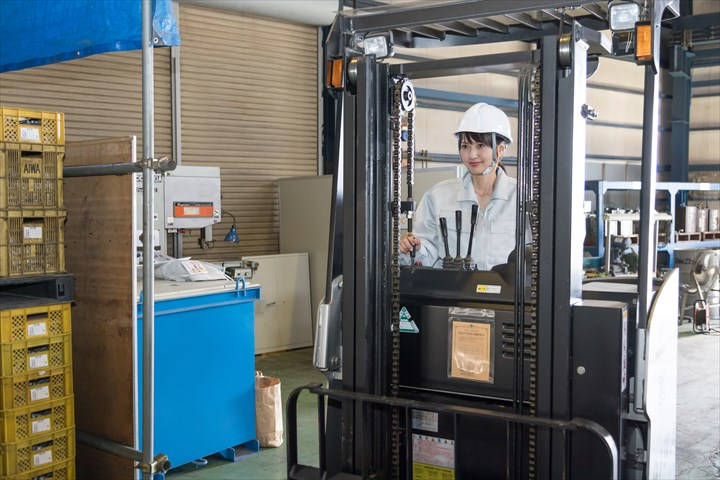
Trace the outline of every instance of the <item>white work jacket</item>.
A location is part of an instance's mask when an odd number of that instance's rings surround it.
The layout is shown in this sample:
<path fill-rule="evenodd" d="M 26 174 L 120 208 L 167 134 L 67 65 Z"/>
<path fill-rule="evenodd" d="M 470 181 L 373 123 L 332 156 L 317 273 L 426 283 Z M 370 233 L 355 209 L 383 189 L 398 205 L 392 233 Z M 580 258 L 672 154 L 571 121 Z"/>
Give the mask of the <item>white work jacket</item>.
<path fill-rule="evenodd" d="M 467 256 L 471 225 L 471 207 L 478 203 L 472 182 L 472 176 L 467 172 L 463 177 L 446 180 L 435 185 L 426 192 L 419 204 L 413 220 L 413 234 L 422 241 L 415 260 L 425 266 L 441 268 L 445 250 L 440 225 L 440 217 L 446 217 L 448 232 L 448 246 L 450 257 L 458 256 L 456 238 L 456 210 L 462 211 L 459 257 Z M 472 250 L 470 254 L 478 270 L 488 270 L 499 264 L 507 263 L 508 256 L 515 248 L 516 202 L 517 182 L 498 167 L 496 180 L 491 200 L 485 209 L 479 209 L 473 240 Z M 410 254 L 401 254 L 400 264 L 410 265 Z M 531 240 L 528 234 L 527 241 Z"/>

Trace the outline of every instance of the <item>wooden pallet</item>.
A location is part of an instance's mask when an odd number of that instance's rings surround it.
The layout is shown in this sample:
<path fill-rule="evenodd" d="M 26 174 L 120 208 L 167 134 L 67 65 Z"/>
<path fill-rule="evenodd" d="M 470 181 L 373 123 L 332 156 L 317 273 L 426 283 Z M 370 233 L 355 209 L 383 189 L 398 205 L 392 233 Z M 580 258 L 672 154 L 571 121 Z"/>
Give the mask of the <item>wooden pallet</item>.
<path fill-rule="evenodd" d="M 702 234 L 699 232 L 686 233 L 684 232 L 676 232 L 676 240 L 677 242 L 688 241 L 701 241 L 702 239 Z"/>
<path fill-rule="evenodd" d="M 702 232 L 702 240 L 713 240 L 720 239 L 720 231 L 710 231 L 706 232 Z"/>

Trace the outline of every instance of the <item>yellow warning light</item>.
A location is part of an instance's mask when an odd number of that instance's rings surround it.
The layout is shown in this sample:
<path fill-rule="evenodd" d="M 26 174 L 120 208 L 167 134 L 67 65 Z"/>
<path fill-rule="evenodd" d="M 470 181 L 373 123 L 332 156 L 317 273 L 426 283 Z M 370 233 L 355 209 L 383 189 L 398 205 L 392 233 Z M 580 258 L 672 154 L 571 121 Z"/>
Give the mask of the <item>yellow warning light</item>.
<path fill-rule="evenodd" d="M 343 87 L 343 58 L 336 58 L 327 61 L 326 68 L 326 86 L 329 88 L 338 88 L 338 89 Z"/>
<path fill-rule="evenodd" d="M 635 57 L 637 62 L 642 63 L 650 62 L 653 60 L 652 51 L 652 26 L 650 22 L 637 22 L 635 30 Z"/>

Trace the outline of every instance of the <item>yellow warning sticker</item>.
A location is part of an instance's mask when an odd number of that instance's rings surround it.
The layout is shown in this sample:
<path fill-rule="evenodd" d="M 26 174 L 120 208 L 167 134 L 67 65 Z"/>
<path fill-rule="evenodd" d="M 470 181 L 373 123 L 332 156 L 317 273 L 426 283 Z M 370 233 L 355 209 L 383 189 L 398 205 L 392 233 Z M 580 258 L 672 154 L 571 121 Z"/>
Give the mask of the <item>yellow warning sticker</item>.
<path fill-rule="evenodd" d="M 413 480 L 455 480 L 454 470 L 450 468 L 436 466 L 413 462 Z"/>
<path fill-rule="evenodd" d="M 478 284 L 476 287 L 476 293 L 501 294 L 501 286 L 497 285 L 488 285 Z"/>

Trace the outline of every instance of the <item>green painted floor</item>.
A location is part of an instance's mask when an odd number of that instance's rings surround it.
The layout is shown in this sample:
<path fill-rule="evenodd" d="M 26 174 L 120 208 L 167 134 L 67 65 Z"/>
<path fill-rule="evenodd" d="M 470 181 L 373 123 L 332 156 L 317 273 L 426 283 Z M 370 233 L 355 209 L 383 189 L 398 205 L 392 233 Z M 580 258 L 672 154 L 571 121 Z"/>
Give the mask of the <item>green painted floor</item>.
<path fill-rule="evenodd" d="M 676 478 L 682 480 L 720 479 L 720 368 L 720 337 L 717 333 L 708 335 L 694 335 L 688 322 L 680 327 L 678 342 L 678 372 Z M 259 453 L 234 463 L 216 456 L 208 457 L 208 464 L 203 467 L 186 465 L 173 470 L 167 474 L 168 480 L 202 479 L 207 480 L 278 480 L 286 478 L 286 444 L 278 448 L 262 448 Z M 297 387 L 311 383 L 323 383 L 326 378 L 312 368 L 312 348 L 256 357 L 256 369 L 263 371 L 265 375 L 280 378 L 282 383 L 283 406 L 289 393 Z M 303 392 L 299 398 L 298 408 L 299 463 L 307 465 L 318 466 L 317 401 L 315 396 Z"/>
<path fill-rule="evenodd" d="M 277 448 L 261 448 L 260 452 L 236 462 L 230 462 L 217 455 L 207 457 L 208 465 L 200 467 L 190 464 L 171 470 L 166 476 L 167 480 L 201 479 L 206 480 L 278 480 L 286 478 L 286 443 Z M 280 378 L 284 410 L 287 397 L 295 388 L 311 383 L 325 383 L 325 377 L 312 367 L 312 349 L 308 348 L 274 354 L 256 356 L 256 370 L 262 371 L 264 375 Z M 298 432 L 299 462 L 306 465 L 318 466 L 317 406 L 317 397 L 306 392 L 300 395 L 298 403 Z"/>

